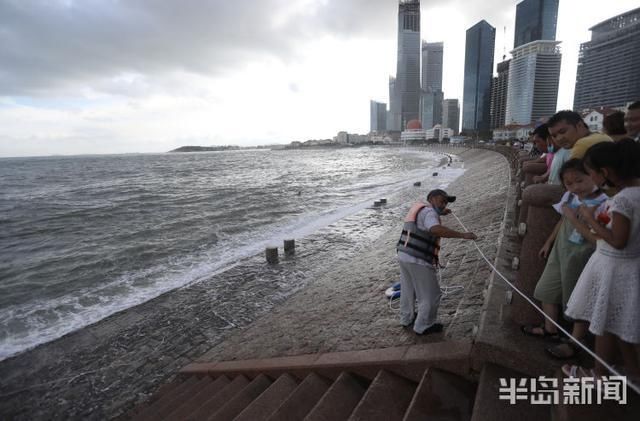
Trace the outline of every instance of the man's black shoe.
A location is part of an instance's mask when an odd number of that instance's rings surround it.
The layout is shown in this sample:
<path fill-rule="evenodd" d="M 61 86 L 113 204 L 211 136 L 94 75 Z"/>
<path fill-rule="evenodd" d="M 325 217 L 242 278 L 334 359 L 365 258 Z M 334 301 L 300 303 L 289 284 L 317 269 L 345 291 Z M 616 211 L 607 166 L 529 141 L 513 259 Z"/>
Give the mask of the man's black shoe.
<path fill-rule="evenodd" d="M 440 323 L 434 323 L 434 324 L 421 333 L 416 333 L 419 335 L 425 335 L 433 333 L 439 333 L 443 331 L 443 325 Z"/>

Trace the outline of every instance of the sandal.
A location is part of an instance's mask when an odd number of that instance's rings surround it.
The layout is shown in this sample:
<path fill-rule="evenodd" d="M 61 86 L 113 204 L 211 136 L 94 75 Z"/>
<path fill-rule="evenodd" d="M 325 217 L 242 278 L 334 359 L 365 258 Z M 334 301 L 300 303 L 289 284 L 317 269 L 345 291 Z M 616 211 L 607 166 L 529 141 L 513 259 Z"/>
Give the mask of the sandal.
<path fill-rule="evenodd" d="M 593 369 L 587 369 L 583 367 L 576 365 L 570 365 L 566 364 L 562 366 L 562 371 L 567 377 L 572 378 L 594 378 L 594 379 L 598 377 Z"/>
<path fill-rule="evenodd" d="M 540 338 L 548 338 L 554 340 L 560 340 L 561 336 L 560 336 L 559 332 L 550 332 L 545 329 L 544 325 L 522 325 L 521 330 L 525 335 L 532 336 Z M 536 333 L 535 329 L 540 329 L 541 333 Z"/>
<path fill-rule="evenodd" d="M 565 339 L 563 338 L 560 344 L 550 347 L 546 347 L 545 351 L 554 358 L 559 360 L 572 359 L 576 357 L 582 349 L 571 340 Z"/>

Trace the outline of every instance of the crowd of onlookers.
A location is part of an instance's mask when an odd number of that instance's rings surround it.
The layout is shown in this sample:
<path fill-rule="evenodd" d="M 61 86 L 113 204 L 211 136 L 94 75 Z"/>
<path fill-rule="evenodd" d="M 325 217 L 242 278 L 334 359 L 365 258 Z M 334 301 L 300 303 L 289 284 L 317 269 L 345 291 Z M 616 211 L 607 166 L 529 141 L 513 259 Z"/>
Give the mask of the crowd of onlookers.
<path fill-rule="evenodd" d="M 546 165 L 546 172 L 533 178 L 534 183 L 545 183 L 562 186 L 566 191 L 554 208 L 562 216 L 538 255 L 547 262 L 533 295 L 542 303 L 543 311 L 553 320 L 570 324 L 571 335 L 585 344 L 594 344 L 595 353 L 610 365 L 621 355 L 622 367 L 617 367 L 636 384 L 640 384 L 640 100 L 631 104 L 625 112 L 615 112 L 605 117 L 603 124 L 603 133 L 592 133 L 580 114 L 572 111 L 559 111 L 544 124 L 536 127 L 530 136 L 534 146 L 531 153 L 535 160 Z M 581 348 L 560 333 L 555 325 L 546 319 L 542 325 L 521 326 L 524 333 L 552 341 L 547 350 L 554 358 L 567 359 L 576 357 Z M 562 366 L 566 375 L 577 377 L 593 377 L 611 375 L 597 360 L 593 369 L 572 365 Z"/>

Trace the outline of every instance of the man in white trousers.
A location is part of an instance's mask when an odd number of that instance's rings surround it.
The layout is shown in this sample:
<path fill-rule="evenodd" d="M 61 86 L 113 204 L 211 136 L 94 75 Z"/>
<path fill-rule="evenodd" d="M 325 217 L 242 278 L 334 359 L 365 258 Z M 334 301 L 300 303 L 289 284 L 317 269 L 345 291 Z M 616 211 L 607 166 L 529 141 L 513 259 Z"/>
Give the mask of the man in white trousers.
<path fill-rule="evenodd" d="M 441 332 L 443 328 L 442 324 L 436 322 L 441 293 L 436 272 L 439 266 L 438 258 L 440 246 L 440 238 L 459 238 L 473 240 L 477 238 L 473 232 L 459 232 L 446 227 L 441 224 L 440 217 L 451 212 L 446 205 L 455 201 L 457 197 L 448 195 L 444 190 L 436 189 L 429 192 L 426 203 L 419 202 L 413 205 L 406 216 L 400 239 L 397 246 L 398 257 L 401 273 L 400 322 L 403 327 L 410 327 L 413 323 L 413 330 L 419 335 Z M 417 313 L 415 309 L 415 303 L 417 299 Z"/>

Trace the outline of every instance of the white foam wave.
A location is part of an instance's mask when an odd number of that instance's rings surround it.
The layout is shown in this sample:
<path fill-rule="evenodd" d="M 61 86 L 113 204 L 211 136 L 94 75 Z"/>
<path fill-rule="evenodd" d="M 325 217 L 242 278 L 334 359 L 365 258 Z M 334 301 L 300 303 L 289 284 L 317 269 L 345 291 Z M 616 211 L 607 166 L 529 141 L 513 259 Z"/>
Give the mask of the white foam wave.
<path fill-rule="evenodd" d="M 0 361 L 41 344 L 54 340 L 64 335 L 101 320 L 115 313 L 143 303 L 171 290 L 191 285 L 235 267 L 245 259 L 262 252 L 265 247 L 280 244 L 286 238 L 303 238 L 344 218 L 355 214 L 371 206 L 374 200 L 384 197 L 392 197 L 400 191 L 412 187 L 415 180 L 427 178 L 432 183 L 432 187 L 444 188 L 464 172 L 464 168 L 438 167 L 437 163 L 432 167 L 405 173 L 400 180 L 390 180 L 384 183 L 371 185 L 366 196 L 356 203 L 314 214 L 308 214 L 283 224 L 266 228 L 262 231 L 255 231 L 226 239 L 231 242 L 222 251 L 218 248 L 205 251 L 202 255 L 179 258 L 147 269 L 127 274 L 105 283 L 99 287 L 86 288 L 53 300 L 36 300 L 25 306 L 11 306 L 0 311 L 0 335 L 5 337 L 0 344 Z M 9 333 L 9 327 L 16 324 L 23 324 L 22 333 Z M 437 168 L 439 173 L 437 179 L 432 177 L 432 173 Z M 416 153 L 417 151 L 407 150 L 403 153 Z"/>

